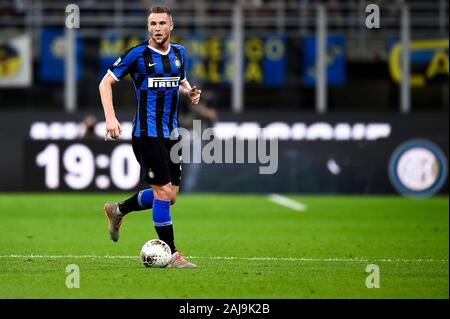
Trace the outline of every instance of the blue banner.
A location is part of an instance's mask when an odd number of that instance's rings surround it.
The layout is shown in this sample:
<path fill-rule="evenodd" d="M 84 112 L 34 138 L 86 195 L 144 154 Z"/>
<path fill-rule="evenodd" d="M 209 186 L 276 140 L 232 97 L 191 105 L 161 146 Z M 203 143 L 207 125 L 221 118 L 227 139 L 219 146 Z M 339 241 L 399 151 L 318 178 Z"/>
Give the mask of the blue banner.
<path fill-rule="evenodd" d="M 186 49 L 186 68 L 188 75 L 188 79 L 195 83 L 223 84 L 228 85 L 233 79 L 234 66 L 233 59 L 234 44 L 230 36 L 216 36 L 206 37 L 198 33 L 186 34 L 183 38 L 173 37 L 170 42 L 182 44 Z M 285 81 L 286 49 L 285 36 L 277 34 L 268 34 L 264 36 L 247 37 L 244 41 L 244 62 L 243 75 L 245 83 L 272 87 L 284 85 Z M 137 37 L 127 38 L 115 33 L 109 33 L 102 38 L 100 48 L 100 61 L 99 76 L 103 77 L 107 70 L 125 50 L 145 41 L 145 37 Z"/>
<path fill-rule="evenodd" d="M 449 42 L 448 38 L 432 38 L 428 39 L 412 40 L 410 44 L 410 58 L 411 64 L 410 85 L 413 87 L 423 87 L 432 83 L 439 83 L 448 82 L 449 76 Z M 402 45 L 399 39 L 393 39 L 388 40 L 389 64 L 389 69 L 392 79 L 399 85 L 402 78 Z"/>
<path fill-rule="evenodd" d="M 64 81 L 65 47 L 64 29 L 44 29 L 41 34 L 40 63 L 39 73 L 41 81 L 54 82 L 60 82 Z M 76 44 L 77 49 L 76 56 L 76 66 L 77 80 L 80 80 L 82 76 L 82 42 L 81 37 L 77 37 Z"/>
<path fill-rule="evenodd" d="M 244 39 L 244 53 L 245 63 L 243 73 L 245 83 L 254 84 L 260 84 L 264 86 L 270 86 L 274 87 L 283 85 L 285 80 L 285 71 L 286 49 L 284 36 L 277 34 L 268 34 L 261 37 L 259 36 L 254 36 Z"/>
<path fill-rule="evenodd" d="M 327 81 L 328 85 L 341 85 L 345 83 L 346 79 L 345 50 L 345 41 L 343 36 L 328 36 L 326 46 Z M 316 40 L 315 36 L 307 36 L 304 40 L 304 81 L 306 86 L 315 86 L 316 58 L 317 57 L 316 50 Z"/>
<path fill-rule="evenodd" d="M 263 63 L 264 83 L 265 85 L 274 87 L 277 86 L 282 86 L 285 82 L 285 74 L 286 54 L 286 50 L 285 37 L 282 35 L 272 34 L 274 35 L 268 35 L 264 37 L 265 55 L 264 53 Z"/>

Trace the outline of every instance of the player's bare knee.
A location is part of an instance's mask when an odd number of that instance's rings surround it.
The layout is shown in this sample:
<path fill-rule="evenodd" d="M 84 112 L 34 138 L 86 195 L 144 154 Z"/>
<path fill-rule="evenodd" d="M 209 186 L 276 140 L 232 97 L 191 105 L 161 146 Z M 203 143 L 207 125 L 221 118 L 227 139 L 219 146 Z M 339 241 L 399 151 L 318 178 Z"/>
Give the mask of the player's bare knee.
<path fill-rule="evenodd" d="M 172 185 L 171 187 L 172 189 L 172 196 L 171 205 L 174 205 L 176 202 L 177 193 L 179 192 L 179 186 Z"/>
<path fill-rule="evenodd" d="M 172 189 L 171 200 L 171 205 L 174 205 L 176 202 L 176 198 L 177 192 Z"/>
<path fill-rule="evenodd" d="M 163 200 L 172 202 L 173 197 L 172 192 L 170 185 L 163 185 L 161 186 L 154 186 L 152 187 L 154 192 L 154 197 L 159 200 Z"/>

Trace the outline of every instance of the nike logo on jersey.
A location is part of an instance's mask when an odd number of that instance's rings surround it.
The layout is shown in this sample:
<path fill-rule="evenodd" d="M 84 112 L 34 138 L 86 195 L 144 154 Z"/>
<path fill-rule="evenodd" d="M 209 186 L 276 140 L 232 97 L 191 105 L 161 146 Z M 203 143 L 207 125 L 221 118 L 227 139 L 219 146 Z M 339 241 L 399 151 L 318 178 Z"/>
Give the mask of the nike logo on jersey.
<path fill-rule="evenodd" d="M 149 67 L 151 67 L 157 64 L 158 63 L 149 63 Z"/>

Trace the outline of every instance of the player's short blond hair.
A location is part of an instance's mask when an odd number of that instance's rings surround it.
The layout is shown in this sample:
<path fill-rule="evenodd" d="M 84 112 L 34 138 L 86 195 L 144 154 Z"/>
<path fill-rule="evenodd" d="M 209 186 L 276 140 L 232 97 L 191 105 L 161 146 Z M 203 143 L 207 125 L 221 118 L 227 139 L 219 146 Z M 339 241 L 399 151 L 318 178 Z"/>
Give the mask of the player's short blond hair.
<path fill-rule="evenodd" d="M 149 9 L 148 14 L 149 15 L 153 13 L 166 13 L 171 19 L 172 17 L 171 10 L 167 7 L 163 6 L 154 6 Z"/>

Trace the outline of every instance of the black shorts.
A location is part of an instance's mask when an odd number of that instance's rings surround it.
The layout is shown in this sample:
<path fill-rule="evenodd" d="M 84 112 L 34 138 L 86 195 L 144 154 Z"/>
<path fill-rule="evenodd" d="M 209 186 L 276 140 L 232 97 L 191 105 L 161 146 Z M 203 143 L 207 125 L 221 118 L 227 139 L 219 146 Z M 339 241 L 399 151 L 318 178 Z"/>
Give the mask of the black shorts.
<path fill-rule="evenodd" d="M 141 167 L 141 173 L 144 181 L 152 185 L 164 185 L 170 182 L 176 186 L 180 186 L 181 174 L 181 161 L 177 163 L 172 162 L 170 155 L 170 151 L 173 145 L 179 141 L 164 138 L 154 137 L 138 137 L 132 136 L 132 145 L 134 153 Z M 181 160 L 181 147 L 178 152 L 178 159 Z"/>

